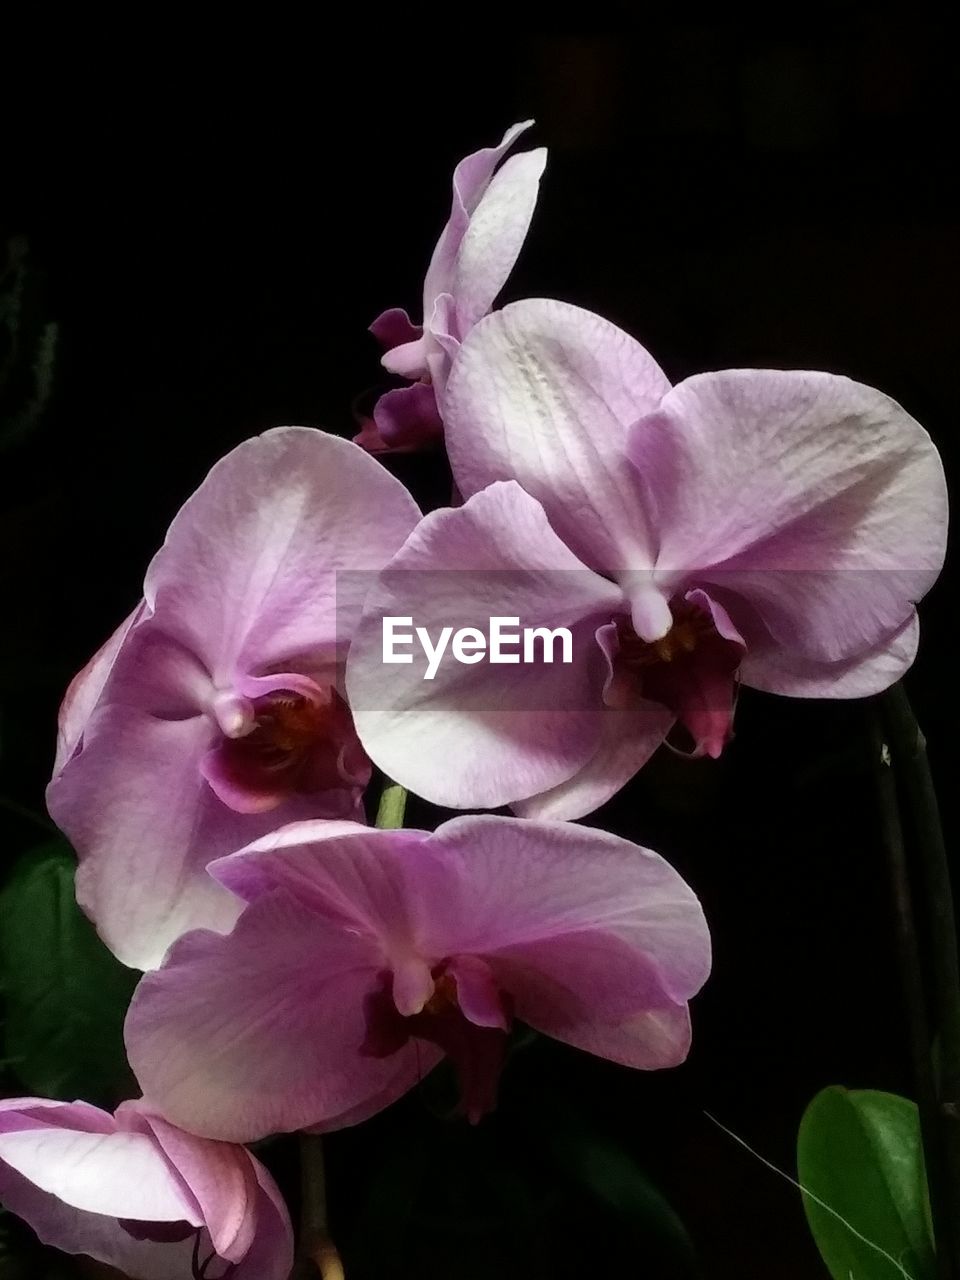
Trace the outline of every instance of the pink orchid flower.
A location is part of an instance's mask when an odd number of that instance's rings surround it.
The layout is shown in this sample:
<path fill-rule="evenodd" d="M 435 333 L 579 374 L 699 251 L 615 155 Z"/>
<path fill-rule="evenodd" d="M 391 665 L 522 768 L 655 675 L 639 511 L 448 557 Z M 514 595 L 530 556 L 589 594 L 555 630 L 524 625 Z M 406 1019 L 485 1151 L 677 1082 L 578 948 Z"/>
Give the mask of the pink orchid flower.
<path fill-rule="evenodd" d="M 512 126 L 497 147 L 480 150 L 463 159 L 454 170 L 452 211 L 435 248 L 423 285 L 423 326 L 414 326 L 404 309 L 388 309 L 371 326 L 371 331 L 387 350 L 381 362 L 391 372 L 412 381 L 415 385 L 386 392 L 375 405 L 372 422 L 366 422 L 356 441 L 373 452 L 415 449 L 440 437 L 442 430 L 441 412 L 443 392 L 451 360 L 472 326 L 490 310 L 504 285 L 521 250 L 532 217 L 546 160 L 546 149 L 540 148 L 502 160 L 518 137 L 534 123 L 529 121 Z"/>
<path fill-rule="evenodd" d="M 42 1242 L 67 1253 L 84 1255 L 117 1268 L 135 1280 L 288 1280 L 293 1262 L 293 1236 L 286 1207 L 270 1174 L 245 1148 L 193 1136 L 171 1125 L 141 1102 L 123 1103 L 114 1116 L 82 1102 L 66 1103 L 24 1098 L 0 1101 L 0 1203 L 30 1224 Z"/>
<path fill-rule="evenodd" d="M 522 815 L 573 819 L 593 811 L 631 778 L 673 729 L 693 753 L 718 756 L 730 737 L 737 684 L 800 697 L 859 697 L 889 687 L 913 661 L 919 636 L 915 605 L 938 576 L 945 550 L 948 504 L 940 459 L 926 432 L 900 406 L 879 391 L 827 373 L 735 370 L 693 376 L 674 388 L 641 345 L 602 318 L 558 301 L 534 300 L 513 304 L 478 323 L 462 347 L 446 390 L 447 447 L 464 506 L 428 515 L 390 564 L 370 598 L 348 664 L 347 683 L 361 739 L 374 761 L 398 782 L 434 802 L 460 808 L 511 806 Z M 383 616 L 409 617 L 436 640 L 442 625 L 488 627 L 493 616 L 572 633 L 572 661 L 520 663 L 516 651 L 498 665 L 474 654 L 470 667 L 448 656 L 427 680 L 424 653 L 412 652 L 409 666 L 381 662 Z"/>
<path fill-rule="evenodd" d="M 77 897 L 117 957 L 136 968 L 154 967 L 174 938 L 191 927 L 230 928 L 239 912 L 239 901 L 205 874 L 206 863 L 297 817 L 359 818 L 371 766 L 357 738 L 342 691 L 342 665 L 361 602 L 351 596 L 348 570 L 380 568 L 413 528 L 420 513 L 402 485 L 355 444 L 306 428 L 281 428 L 251 439 L 219 462 L 178 514 L 146 575 L 143 601 L 72 684 L 62 707 L 56 771 L 47 793 L 50 811 L 79 854 Z"/>
<path fill-rule="evenodd" d="M 350 824 L 296 823 L 211 866 L 211 873 L 248 903 L 231 935 L 194 931 L 173 946 L 162 969 L 145 976 L 134 997 L 126 1024 L 127 1053 L 145 1091 L 169 1116 L 201 1133 L 237 1141 L 300 1128 L 331 1130 L 365 1120 L 410 1089 L 447 1054 L 457 1069 L 465 1112 L 474 1121 L 493 1106 L 508 1032 L 514 1017 L 559 1040 L 628 1066 L 650 1069 L 675 1065 L 687 1054 L 690 1037 L 688 1002 L 706 980 L 710 963 L 709 936 L 699 902 L 680 876 L 658 855 L 610 834 L 569 824 L 528 822 L 508 817 L 476 816 L 450 820 L 432 834 L 411 830 L 383 831 Z"/>

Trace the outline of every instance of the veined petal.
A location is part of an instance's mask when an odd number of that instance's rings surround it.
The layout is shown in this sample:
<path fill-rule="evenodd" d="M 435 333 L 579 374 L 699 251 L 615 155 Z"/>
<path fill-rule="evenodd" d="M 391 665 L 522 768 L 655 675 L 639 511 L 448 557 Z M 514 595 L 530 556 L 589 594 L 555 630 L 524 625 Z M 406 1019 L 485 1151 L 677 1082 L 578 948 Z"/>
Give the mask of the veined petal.
<path fill-rule="evenodd" d="M 565 780 L 582 767 L 596 750 L 602 713 L 603 659 L 593 639 L 598 617 L 605 620 L 623 604 L 620 589 L 588 570 L 553 532 L 541 507 L 515 484 L 496 484 L 456 509 L 435 512 L 423 520 L 372 589 L 347 662 L 347 689 L 358 733 L 368 754 L 390 777 L 436 803 L 459 807 L 496 806 L 536 794 Z M 409 665 L 384 663 L 384 617 L 408 618 L 437 644 L 444 627 L 449 633 L 471 625 L 487 634 L 491 618 L 519 619 L 518 627 L 567 627 L 572 633 L 571 661 L 520 663 L 493 663 L 463 664 L 447 649 L 430 679 L 424 679 L 429 667 L 419 640 L 412 640 Z"/>
<path fill-rule="evenodd" d="M 657 412 L 638 422 L 631 431 L 630 456 L 656 506 L 660 538 L 657 573 L 719 586 L 735 624 L 743 631 L 733 600 L 740 596 L 756 611 L 773 640 L 787 653 L 806 660 L 840 663 L 889 640 L 911 617 L 914 604 L 935 580 L 943 561 L 947 520 L 946 493 L 940 460 L 925 430 L 888 396 L 848 379 L 825 373 L 733 370 L 691 377 L 668 394 Z"/>
<path fill-rule="evenodd" d="M 55 1118 L 47 1126 L 0 1133 L 0 1164 L 15 1171 L 39 1190 L 81 1211 L 116 1218 L 160 1222 L 184 1221 L 200 1227 L 203 1220 L 197 1203 L 176 1177 L 156 1142 L 144 1134 L 121 1132 L 94 1134 L 57 1126 Z"/>
<path fill-rule="evenodd" d="M 256 1214 L 260 1189 L 251 1158 L 242 1146 L 195 1137 L 145 1109 L 143 1113 L 144 1123 L 159 1147 L 178 1172 L 198 1204 L 213 1246 L 219 1256 L 231 1262 L 240 1262 L 249 1251 L 257 1228 Z"/>
<path fill-rule="evenodd" d="M 532 126 L 533 120 L 516 124 L 508 129 L 498 147 L 482 149 L 466 157 L 457 164 L 453 177 L 453 193 L 451 213 L 434 250 L 424 281 L 423 314 L 426 319 L 431 315 L 436 298 L 442 293 L 450 291 L 456 268 L 457 256 L 472 215 L 480 202 L 498 165 L 518 137 Z"/>
<path fill-rule="evenodd" d="M 332 656 L 337 646 L 348 639 L 361 605 L 338 588 L 339 571 L 376 570 L 390 557 L 416 523 L 419 512 L 405 488 L 357 445 L 312 429 L 291 427 L 274 429 L 237 447 L 217 464 L 176 517 L 146 576 L 145 597 L 165 631 L 202 658 L 216 683 L 227 685 L 237 672 L 295 667 L 304 654 Z"/>
<path fill-rule="evenodd" d="M 250 1153 L 246 1153 L 257 1183 L 258 1193 L 255 1209 L 256 1231 L 250 1248 L 235 1272 L 235 1280 L 288 1280 L 294 1265 L 294 1235 L 287 1206 L 273 1178 L 259 1160 Z"/>
<path fill-rule="evenodd" d="M 71 682 L 64 697 L 59 713 L 56 757 L 53 771 L 55 777 L 71 757 L 81 742 L 84 728 L 98 702 L 129 631 L 139 622 L 146 612 L 146 605 L 141 601 Z"/>
<path fill-rule="evenodd" d="M 660 975 L 663 992 L 676 1003 L 690 998 L 705 981 L 710 965 L 710 943 L 702 911 L 692 890 L 661 856 L 617 836 L 568 823 L 520 820 L 489 815 L 456 818 L 440 827 L 429 845 L 450 869 L 442 898 L 423 910 L 430 947 L 439 954 L 520 955 L 524 948 L 534 958 L 536 946 L 587 933 L 605 935 L 637 953 L 639 970 L 651 965 Z M 549 978 L 553 963 L 564 964 L 561 946 L 542 970 Z M 438 881 L 426 876 L 423 888 L 428 892 Z"/>
<path fill-rule="evenodd" d="M 633 338 L 597 315 L 557 301 L 536 299 L 512 304 L 480 321 L 465 339 L 446 384 L 444 412 L 451 463 L 460 491 L 468 496 L 497 480 L 515 479 L 544 506 L 553 528 L 587 565 L 604 572 L 652 567 L 657 553 L 656 528 L 650 524 L 641 484 L 625 457 L 628 428 L 640 416 L 656 409 L 670 385 L 650 355 Z"/>
<path fill-rule="evenodd" d="M 869 696 L 887 689 L 907 671 L 915 659 L 919 640 L 919 620 L 915 611 L 913 615 L 891 639 L 885 640 L 868 652 L 851 659 L 834 663 L 816 662 L 783 651 L 778 645 L 759 645 L 749 651 L 741 667 L 741 680 L 745 685 L 773 693 L 802 697 L 854 698 Z"/>
<path fill-rule="evenodd" d="M 7 1207 L 29 1222 L 42 1241 L 63 1251 L 90 1256 L 140 1280 L 162 1280 L 189 1275 L 197 1230 L 202 1231 L 200 1256 L 205 1259 L 215 1248 L 221 1258 L 241 1264 L 236 1274 L 246 1280 L 286 1280 L 293 1260 L 292 1232 L 286 1208 L 269 1174 L 244 1148 L 201 1140 L 174 1128 L 139 1102 L 124 1103 L 114 1117 L 80 1103 L 62 1105 L 34 1098 L 5 1101 L 0 1108 L 0 1196 Z"/>
<path fill-rule="evenodd" d="M 574 1025 L 560 1023 L 551 1028 L 541 1028 L 555 1038 L 596 1055 L 635 1069 L 661 1069 L 676 1066 L 686 1058 L 691 1040 L 691 1022 L 688 1005 L 682 1004 L 651 1009 L 619 1023 L 609 1023 L 597 1020 Z"/>
<path fill-rule="evenodd" d="M 659 704 L 644 699 L 623 707 L 606 707 L 603 712 L 600 737 L 596 751 L 583 767 L 569 779 L 544 792 L 510 804 L 513 811 L 520 817 L 547 820 L 572 820 L 592 813 L 625 786 L 661 745 L 675 720 L 674 715 Z"/>
<path fill-rule="evenodd" d="M 396 1059 L 363 1058 L 359 1051 L 365 1037 L 364 999 L 373 990 L 384 959 L 375 942 L 333 925 L 282 889 L 251 903 L 229 936 L 199 930 L 183 938 L 171 949 L 163 969 L 144 978 L 135 994 L 126 1024 L 127 1053 L 148 1098 L 176 1123 L 204 1136 L 242 1142 L 315 1125 L 358 1108 L 393 1082 L 401 1065 Z M 415 1049 L 400 1050 L 415 1060 Z"/>
<path fill-rule="evenodd" d="M 285 820 L 305 816 L 311 810 L 310 797 L 293 797 L 278 810 L 258 815 L 238 815 L 221 803 L 202 776 L 199 767 L 215 732 L 206 716 L 166 722 L 134 708 L 111 704 L 97 711 L 88 726 L 83 750 L 48 787 L 48 804 L 55 821 L 67 834 L 81 858 L 76 881 L 78 900 L 94 921 L 105 942 L 124 963 L 147 970 L 158 965 L 171 941 L 190 928 L 229 929 L 237 917 L 241 903 L 206 874 L 206 863 L 233 850 Z"/>
<path fill-rule="evenodd" d="M 449 290 L 455 302 L 456 336 L 462 339 L 490 309 L 504 285 L 519 255 L 531 221 L 547 156 L 546 149 L 540 148 L 508 158 L 493 177 L 472 214 L 458 251 Z"/>

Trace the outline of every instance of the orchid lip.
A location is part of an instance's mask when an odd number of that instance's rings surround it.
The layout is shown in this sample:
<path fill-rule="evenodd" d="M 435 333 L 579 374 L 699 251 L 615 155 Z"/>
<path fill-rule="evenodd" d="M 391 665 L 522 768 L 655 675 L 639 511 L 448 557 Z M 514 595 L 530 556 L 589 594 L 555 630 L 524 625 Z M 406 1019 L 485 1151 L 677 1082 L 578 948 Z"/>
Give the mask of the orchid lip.
<path fill-rule="evenodd" d="M 512 1024 L 512 1000 L 507 993 L 493 987 L 494 1016 L 478 1022 L 476 1013 L 464 1007 L 461 966 L 472 966 L 493 979 L 484 961 L 477 959 L 446 960 L 431 966 L 418 957 L 397 968 L 380 972 L 377 988 L 368 995 L 365 1006 L 366 1036 L 359 1053 L 372 1058 L 387 1058 L 401 1049 L 411 1038 L 434 1044 L 446 1054 L 456 1071 L 461 1097 L 461 1110 L 473 1124 L 494 1109 L 508 1034 Z M 404 986 L 398 992 L 398 978 Z"/>

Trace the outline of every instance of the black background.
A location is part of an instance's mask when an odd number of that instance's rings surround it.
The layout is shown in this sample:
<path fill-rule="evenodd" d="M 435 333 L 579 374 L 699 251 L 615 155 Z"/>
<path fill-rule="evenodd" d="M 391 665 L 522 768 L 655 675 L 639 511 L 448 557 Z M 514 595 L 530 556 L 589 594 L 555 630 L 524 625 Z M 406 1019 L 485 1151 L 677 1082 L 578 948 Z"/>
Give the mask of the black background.
<path fill-rule="evenodd" d="M 272 26 L 202 40 L 194 29 L 104 27 L 73 48 L 64 30 L 54 51 L 32 34 L 6 47 L 3 230 L 26 236 L 60 335 L 54 401 L 36 433 L 0 457 L 0 793 L 40 810 L 64 685 L 137 599 L 143 569 L 176 509 L 223 451 L 269 425 L 299 422 L 351 434 L 351 401 L 383 381 L 366 326 L 385 305 L 417 306 L 424 265 L 447 210 L 454 161 L 529 115 L 551 153 L 532 232 L 504 297 L 556 296 L 606 314 L 645 342 L 672 378 L 723 366 L 811 367 L 841 372 L 890 392 L 927 426 L 955 474 L 958 262 L 954 21 L 907 6 L 860 15 L 843 7 L 753 22 L 623 10 L 618 32 L 529 35 L 508 15 L 459 14 L 456 32 L 411 11 L 401 32 L 339 35 Z M 863 705 L 791 702 L 745 693 L 735 742 L 719 764 L 659 759 L 607 809 L 589 819 L 659 848 L 701 892 L 715 935 L 715 976 L 695 1007 L 695 1053 L 681 1071 L 648 1078 L 542 1044 L 519 1052 L 505 1079 L 501 1115 L 475 1134 L 430 1118 L 430 1098 L 414 1097 L 361 1131 L 331 1140 L 332 1206 L 352 1278 L 669 1274 L 639 1233 L 569 1183 L 542 1136 L 589 1124 L 651 1172 L 689 1228 L 707 1277 L 821 1277 L 796 1192 L 710 1124 L 704 1108 L 792 1173 L 797 1123 L 807 1100 L 827 1083 L 912 1092 L 884 866 L 880 858 Z M 907 683 L 927 733 L 950 839 L 958 815 L 949 756 L 954 732 L 956 616 L 950 570 L 924 605 L 921 656 Z M 437 463 L 405 458 L 392 464 L 425 497 L 441 491 Z M 2 813 L 5 859 L 36 839 L 30 823 Z M 545 1122 L 544 1079 L 561 1099 Z M 396 1188 L 414 1189 L 401 1213 Z"/>

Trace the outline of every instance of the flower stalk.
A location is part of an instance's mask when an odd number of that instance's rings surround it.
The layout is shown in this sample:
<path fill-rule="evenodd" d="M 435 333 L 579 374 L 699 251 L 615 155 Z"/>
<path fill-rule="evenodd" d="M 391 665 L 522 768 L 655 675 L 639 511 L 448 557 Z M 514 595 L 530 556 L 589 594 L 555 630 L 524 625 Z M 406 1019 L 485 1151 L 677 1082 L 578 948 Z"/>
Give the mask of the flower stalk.
<path fill-rule="evenodd" d="M 408 792 L 402 787 L 386 779 L 380 800 L 375 824 L 378 829 L 391 830 L 403 827 Z"/>
<path fill-rule="evenodd" d="M 301 1180 L 301 1253 L 316 1269 L 323 1280 L 344 1280 L 344 1270 L 337 1250 L 329 1233 L 327 1199 L 326 1163 L 321 1136 L 303 1133 L 300 1140 Z"/>
<path fill-rule="evenodd" d="M 888 758 L 893 775 L 889 784 L 881 780 L 881 810 L 888 856 L 893 875 L 902 966 L 905 980 L 919 1102 L 924 1119 L 924 1141 L 940 1276 L 945 1280 L 960 1278 L 960 963 L 949 865 L 924 738 L 901 682 L 879 696 L 880 716 L 887 752 L 882 755 L 882 769 Z M 909 864 L 904 852 L 903 813 Z"/>

